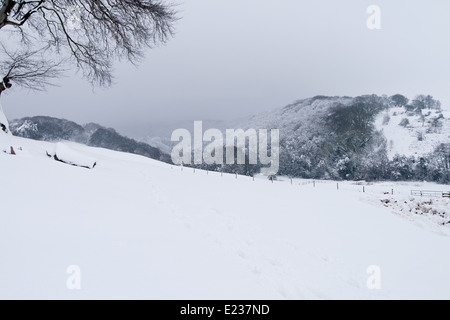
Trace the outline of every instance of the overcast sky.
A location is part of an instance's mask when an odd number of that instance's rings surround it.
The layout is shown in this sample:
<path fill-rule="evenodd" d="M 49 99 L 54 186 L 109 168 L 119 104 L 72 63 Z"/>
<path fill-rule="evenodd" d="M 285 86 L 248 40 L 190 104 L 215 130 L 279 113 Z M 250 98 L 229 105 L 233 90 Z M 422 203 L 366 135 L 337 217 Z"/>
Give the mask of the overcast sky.
<path fill-rule="evenodd" d="M 137 68 L 125 63 L 116 65 L 116 84 L 111 88 L 94 90 L 76 74 L 60 80 L 60 87 L 42 93 L 32 93 L 15 89 L 1 99 L 8 118 L 38 115 L 62 117 L 82 123 L 95 122 L 118 128 L 166 121 L 225 119 L 241 117 L 281 107 L 295 100 L 318 95 L 335 95 L 388 94 L 403 93 L 411 97 L 419 93 L 430 94 L 441 100 L 447 108 L 450 103 L 450 0 L 416 1 L 402 0 L 216 0 L 177 0 L 180 20 L 176 26 L 176 36 L 165 46 L 149 51 L 144 62 Z M 369 5 L 378 5 L 381 9 L 382 29 L 370 31 L 365 22 L 369 16 L 366 12 Z"/>

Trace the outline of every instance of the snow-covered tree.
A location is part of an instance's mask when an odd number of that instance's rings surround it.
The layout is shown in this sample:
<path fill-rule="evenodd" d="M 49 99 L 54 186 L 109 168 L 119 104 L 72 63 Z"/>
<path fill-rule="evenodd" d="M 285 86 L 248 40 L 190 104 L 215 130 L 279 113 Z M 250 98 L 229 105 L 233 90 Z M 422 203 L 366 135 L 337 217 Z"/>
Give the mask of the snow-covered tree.
<path fill-rule="evenodd" d="M 409 99 L 406 97 L 400 94 L 396 94 L 396 95 L 390 97 L 391 102 L 393 106 L 398 107 L 404 107 L 409 104 Z"/>

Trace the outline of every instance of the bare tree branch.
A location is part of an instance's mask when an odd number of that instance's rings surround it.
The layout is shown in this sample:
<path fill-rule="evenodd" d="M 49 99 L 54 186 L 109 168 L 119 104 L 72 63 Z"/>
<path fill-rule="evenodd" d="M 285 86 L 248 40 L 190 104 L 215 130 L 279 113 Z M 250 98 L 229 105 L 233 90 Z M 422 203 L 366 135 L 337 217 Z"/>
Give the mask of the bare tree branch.
<path fill-rule="evenodd" d="M 0 73 L 1 77 L 0 88 L 0 94 L 7 89 L 11 88 L 12 84 L 13 83 L 25 88 L 36 91 L 40 91 L 44 90 L 49 86 L 54 85 L 52 81 L 54 79 L 62 76 L 63 69 L 61 68 L 62 62 L 58 61 L 56 62 L 45 57 L 47 51 L 46 47 L 35 50 L 9 51 L 2 43 L 0 54 L 1 59 L 0 66 Z"/>
<path fill-rule="evenodd" d="M 36 13 L 38 8 L 43 4 L 45 0 L 34 1 L 6 0 L 1 0 L 2 4 L 0 10 L 0 29 L 8 25 L 18 27 L 23 26 L 34 13 Z"/>
<path fill-rule="evenodd" d="M 94 84 L 104 86 L 110 85 L 112 80 L 112 65 L 115 59 L 124 58 L 136 64 L 143 56 L 145 48 L 151 48 L 157 45 L 165 43 L 174 33 L 173 26 L 177 19 L 172 5 L 167 4 L 162 0 L 15 0 L 0 0 L 0 29 L 8 26 L 19 32 L 22 41 L 34 42 L 29 39 L 37 39 L 41 42 L 51 43 L 54 51 L 68 55 L 86 78 Z"/>

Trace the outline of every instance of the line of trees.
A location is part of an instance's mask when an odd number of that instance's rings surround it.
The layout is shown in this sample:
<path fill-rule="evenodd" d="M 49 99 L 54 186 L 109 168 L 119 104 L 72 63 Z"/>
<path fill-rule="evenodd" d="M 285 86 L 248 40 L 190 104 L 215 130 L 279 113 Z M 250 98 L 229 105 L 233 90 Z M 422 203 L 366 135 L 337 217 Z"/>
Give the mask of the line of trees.
<path fill-rule="evenodd" d="M 395 95 L 390 97 L 390 105 L 396 107 L 404 107 L 408 111 L 421 113 L 422 111 L 427 109 L 430 110 L 441 110 L 442 105 L 440 101 L 435 99 L 430 95 L 418 95 L 411 101 L 406 97 L 400 94 Z"/>

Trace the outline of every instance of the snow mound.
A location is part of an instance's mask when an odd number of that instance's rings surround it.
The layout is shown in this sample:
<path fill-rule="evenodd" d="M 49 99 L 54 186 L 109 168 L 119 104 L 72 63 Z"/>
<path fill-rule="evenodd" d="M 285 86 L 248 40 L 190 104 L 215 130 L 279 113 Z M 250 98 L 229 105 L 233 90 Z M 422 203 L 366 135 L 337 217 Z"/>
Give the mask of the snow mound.
<path fill-rule="evenodd" d="M 95 159 L 85 155 L 72 149 L 66 144 L 60 142 L 56 144 L 53 152 L 51 153 L 47 152 L 47 155 L 53 158 L 58 161 L 71 165 L 85 168 L 92 169 L 97 165 L 97 161 Z"/>

